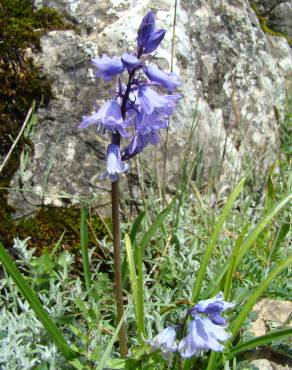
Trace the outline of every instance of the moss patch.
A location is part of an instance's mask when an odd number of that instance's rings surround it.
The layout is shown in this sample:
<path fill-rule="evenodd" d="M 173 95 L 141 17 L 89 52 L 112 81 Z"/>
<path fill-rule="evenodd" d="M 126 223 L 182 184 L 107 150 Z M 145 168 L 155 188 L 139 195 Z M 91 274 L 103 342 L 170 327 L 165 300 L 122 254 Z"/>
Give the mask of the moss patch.
<path fill-rule="evenodd" d="M 37 106 L 45 106 L 53 98 L 50 81 L 45 77 L 41 76 L 40 71 L 26 51 L 28 47 L 34 52 L 40 51 L 40 37 L 49 30 L 74 29 L 75 26 L 64 21 L 60 15 L 54 10 L 47 8 L 35 9 L 32 0 L 1 0 L 0 13 L 0 157 L 4 158 L 17 135 L 28 111 L 34 100 Z M 63 244 L 64 248 L 79 248 L 79 233 L 80 211 L 74 207 L 64 208 L 42 207 L 32 218 L 22 220 L 17 223 L 13 221 L 11 214 L 14 210 L 7 204 L 7 191 L 2 189 L 9 186 L 12 177 L 18 168 L 20 154 L 25 144 L 30 144 L 22 137 L 0 176 L 0 238 L 8 245 L 12 244 L 13 238 L 17 236 L 21 238 L 32 237 L 29 244 L 37 247 L 39 252 L 49 249 L 57 242 L 65 229 Z M 94 231 L 98 237 L 102 237 L 106 232 L 103 225 L 98 218 L 94 218 Z"/>
<path fill-rule="evenodd" d="M 65 232 L 62 241 L 62 250 L 68 249 L 72 251 L 80 249 L 80 209 L 74 206 L 57 208 L 52 206 L 40 208 L 38 211 L 32 218 L 27 218 L 20 221 L 15 224 L 15 235 L 22 239 L 29 237 L 31 237 L 28 243 L 29 246 L 36 247 L 38 253 L 47 252 L 51 251 L 55 244 L 57 243 L 63 232 Z M 97 238 L 102 238 L 107 232 L 106 228 L 100 220 L 98 216 L 93 215 L 90 223 L 92 230 Z M 96 242 L 92 232 L 89 232 L 89 244 L 96 245 Z"/>
<path fill-rule="evenodd" d="M 292 46 L 292 38 L 285 34 L 285 33 L 272 29 L 267 25 L 268 21 L 268 15 L 262 14 L 259 11 L 256 4 L 252 2 L 250 3 L 251 7 L 254 11 L 256 14 L 261 26 L 261 28 L 265 33 L 273 36 L 282 37 L 286 39 L 290 46 Z"/>

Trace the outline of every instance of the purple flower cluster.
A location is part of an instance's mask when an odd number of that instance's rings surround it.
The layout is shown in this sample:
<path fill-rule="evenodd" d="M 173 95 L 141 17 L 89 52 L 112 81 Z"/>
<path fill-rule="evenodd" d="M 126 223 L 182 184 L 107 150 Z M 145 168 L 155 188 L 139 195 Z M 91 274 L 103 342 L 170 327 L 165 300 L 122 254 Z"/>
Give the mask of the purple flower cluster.
<path fill-rule="evenodd" d="M 168 127 L 169 119 L 175 108 L 178 100 L 181 96 L 173 91 L 180 85 L 179 77 L 173 73 L 167 73 L 148 63 L 146 56 L 156 50 L 164 37 L 166 31 L 162 29 L 155 29 L 155 20 L 153 11 L 149 11 L 144 17 L 139 28 L 137 38 L 137 52 L 132 54 L 125 53 L 120 57 L 110 57 L 104 54 L 101 58 L 91 60 L 97 69 L 96 76 L 108 82 L 115 78 L 117 86 L 116 91 L 112 99 L 104 103 L 94 115 L 84 117 L 79 127 L 83 129 L 91 125 L 97 125 L 99 131 L 107 131 L 111 133 L 111 142 L 107 150 L 107 168 L 100 178 L 105 179 L 108 175 L 111 181 L 117 181 L 119 174 L 125 172 L 130 166 L 123 161 L 128 160 L 143 151 L 144 148 L 150 144 L 155 145 L 160 141 L 160 130 Z M 121 137 L 129 141 L 122 151 L 120 146 Z M 123 83 L 122 76 L 125 71 L 127 75 L 127 84 Z M 166 95 L 160 92 L 166 91 Z"/>
<path fill-rule="evenodd" d="M 224 346 L 220 343 L 230 338 L 229 335 L 225 330 L 227 326 L 227 320 L 220 314 L 230 308 L 234 307 L 234 303 L 229 303 L 224 301 L 223 293 L 221 291 L 218 295 L 211 299 L 198 302 L 188 313 L 193 317 L 190 322 L 188 334 L 177 343 L 175 342 L 177 329 L 171 326 L 169 326 L 161 332 L 152 340 L 145 341 L 150 344 L 153 350 L 160 349 L 164 357 L 170 357 L 174 352 L 178 351 L 183 358 L 189 358 L 193 356 L 199 356 L 202 352 L 210 350 L 219 352 L 224 350 Z"/>

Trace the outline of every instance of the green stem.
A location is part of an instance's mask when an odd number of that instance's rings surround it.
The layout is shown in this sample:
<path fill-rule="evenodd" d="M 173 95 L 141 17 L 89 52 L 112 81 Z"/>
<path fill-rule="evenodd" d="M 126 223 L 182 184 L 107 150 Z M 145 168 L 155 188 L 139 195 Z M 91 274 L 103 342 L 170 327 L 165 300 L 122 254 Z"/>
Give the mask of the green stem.
<path fill-rule="evenodd" d="M 216 369 L 217 353 L 218 352 L 212 351 L 211 352 L 208 363 L 207 370 L 212 370 Z"/>
<path fill-rule="evenodd" d="M 91 288 L 91 276 L 89 259 L 88 250 L 88 235 L 87 214 L 87 209 L 85 206 L 81 211 L 80 235 L 80 239 L 82 256 L 84 275 L 85 283 L 87 291 L 88 294 Z"/>
<path fill-rule="evenodd" d="M 112 182 L 112 189 L 111 193 L 112 197 L 112 214 L 113 236 L 114 260 L 114 271 L 115 293 L 115 297 L 117 309 L 117 321 L 121 322 L 124 314 L 123 301 L 122 283 L 121 262 L 121 250 L 120 229 L 119 206 L 119 186 L 118 181 Z M 120 353 L 122 358 L 126 357 L 128 352 L 127 345 L 127 339 L 126 328 L 124 322 L 123 322 L 119 331 L 119 339 Z"/>

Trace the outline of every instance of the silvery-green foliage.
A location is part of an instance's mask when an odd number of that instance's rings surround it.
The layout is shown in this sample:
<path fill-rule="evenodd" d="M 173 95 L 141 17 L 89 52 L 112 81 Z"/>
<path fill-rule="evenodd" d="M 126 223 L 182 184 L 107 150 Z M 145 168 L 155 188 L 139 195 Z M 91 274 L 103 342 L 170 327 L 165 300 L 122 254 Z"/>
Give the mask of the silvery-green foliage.
<path fill-rule="evenodd" d="M 31 263 L 34 254 L 35 248 L 28 249 L 27 246 L 27 241 L 31 238 L 27 238 L 23 240 L 18 239 L 20 238 L 15 238 L 14 240 L 14 244 L 13 248 L 19 253 L 22 263 L 24 263 L 28 265 Z"/>
<path fill-rule="evenodd" d="M 0 351 L 0 368 L 4 370 L 18 370 L 32 369 L 35 365 L 46 362 L 50 363 L 50 369 L 56 369 L 60 368 L 64 365 L 63 360 L 60 356 L 54 344 L 47 340 L 47 335 L 41 323 L 36 318 L 34 313 L 29 307 L 27 303 L 18 298 L 17 302 L 19 306 L 17 310 L 11 307 L 1 307 L 0 312 L 0 326 L 1 330 Z M 6 291 L 7 296 L 12 294 Z M 11 299 L 15 298 L 13 292 Z M 41 345 L 42 341 L 45 345 Z"/>
<path fill-rule="evenodd" d="M 0 366 L 1 370 L 20 370 L 31 369 L 35 366 L 42 363 L 48 363 L 51 370 L 58 369 L 66 369 L 66 366 L 56 347 L 49 339 L 47 333 L 28 304 L 19 292 L 13 280 L 9 276 L 5 275 L 0 281 Z M 68 273 L 69 267 L 72 262 L 72 259 L 67 252 L 59 256 L 61 269 L 57 272 L 53 270 L 47 278 L 49 279 L 49 289 L 43 289 L 38 295 L 45 307 L 53 318 L 61 318 L 71 305 L 72 300 L 80 293 L 80 281 L 74 281 L 74 290 L 72 286 L 73 282 L 66 287 L 65 283 L 68 279 Z M 29 271 L 33 278 L 29 283 L 41 276 L 34 269 L 39 258 L 33 256 L 34 250 L 26 248 L 28 239 L 22 241 L 17 238 L 14 241 L 14 247 L 17 251 L 19 255 L 19 259 L 18 264 L 24 269 Z"/>

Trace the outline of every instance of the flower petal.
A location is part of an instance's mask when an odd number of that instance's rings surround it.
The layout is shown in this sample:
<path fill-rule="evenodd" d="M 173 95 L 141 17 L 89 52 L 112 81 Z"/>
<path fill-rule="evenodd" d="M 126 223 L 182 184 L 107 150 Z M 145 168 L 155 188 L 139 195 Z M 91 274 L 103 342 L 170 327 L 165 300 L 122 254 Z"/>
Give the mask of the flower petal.
<path fill-rule="evenodd" d="M 121 59 L 115 56 L 111 58 L 109 57 L 105 54 L 103 54 L 102 58 L 96 59 L 92 59 L 92 62 L 98 69 L 97 73 L 96 71 L 96 76 L 99 77 L 103 78 L 104 81 L 107 82 L 111 80 L 113 76 L 120 74 L 123 72 L 124 67 L 122 62 Z"/>
<path fill-rule="evenodd" d="M 144 44 L 149 37 L 154 31 L 155 27 L 155 18 L 153 13 L 151 10 L 147 12 L 147 13 L 143 18 L 139 28 L 138 30 L 138 34 L 137 41 L 139 46 L 144 46 Z"/>
<path fill-rule="evenodd" d="M 105 102 L 96 113 L 91 116 L 84 116 L 82 121 L 79 126 L 79 128 L 83 129 L 93 124 L 98 124 L 100 120 L 101 121 L 104 120 L 106 116 L 108 111 L 111 109 L 112 101 L 112 100 Z"/>
<path fill-rule="evenodd" d="M 110 144 L 108 145 L 107 154 L 107 168 L 105 172 L 100 176 L 100 180 L 104 180 L 108 175 L 110 179 L 113 182 L 117 181 L 118 175 L 122 173 L 127 171 L 129 169 L 129 165 L 123 162 L 122 162 L 121 158 L 120 149 L 118 145 L 114 144 Z"/>
<path fill-rule="evenodd" d="M 145 340 L 145 342 L 151 346 L 153 350 L 155 350 L 160 349 L 164 355 L 164 356 L 174 352 L 177 350 L 177 345 L 175 342 L 176 332 L 174 328 L 170 326 L 166 328 L 157 335 L 154 339 L 150 340 Z"/>
<path fill-rule="evenodd" d="M 132 54 L 124 53 L 121 59 L 125 68 L 129 69 L 129 70 L 138 66 L 140 62 L 136 56 Z"/>
<path fill-rule="evenodd" d="M 138 92 L 138 96 L 140 104 L 141 104 L 142 108 L 146 114 L 150 114 L 153 112 L 154 108 L 163 107 L 167 106 L 168 102 L 167 98 L 164 97 L 158 94 L 153 90 L 149 88 L 146 86 L 141 86 Z"/>
<path fill-rule="evenodd" d="M 170 91 L 173 91 L 176 87 L 181 85 L 179 78 L 175 73 L 167 73 L 163 71 L 162 71 L 156 67 L 151 65 L 143 67 L 143 70 L 146 75 L 150 80 L 158 83 Z"/>
<path fill-rule="evenodd" d="M 147 39 L 144 44 L 144 52 L 147 54 L 152 52 L 157 49 L 157 48 L 165 36 L 166 30 L 162 29 L 159 29 L 151 34 Z"/>

